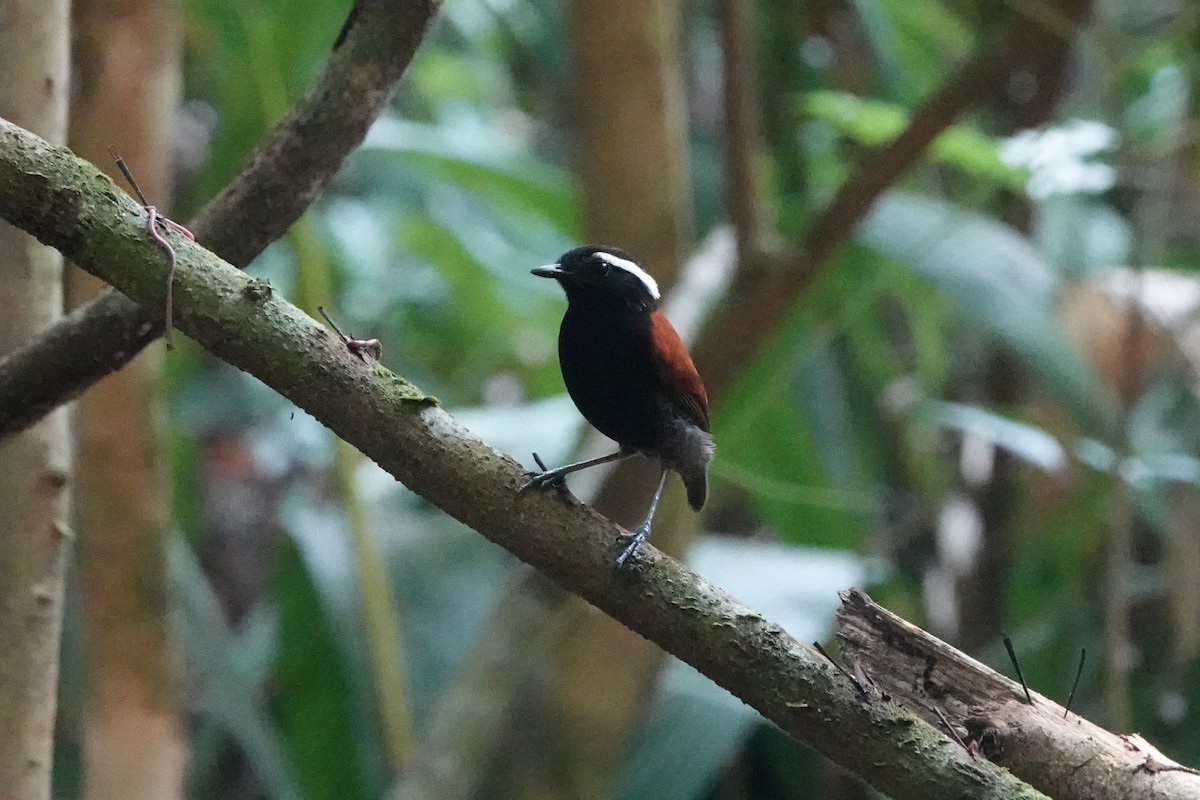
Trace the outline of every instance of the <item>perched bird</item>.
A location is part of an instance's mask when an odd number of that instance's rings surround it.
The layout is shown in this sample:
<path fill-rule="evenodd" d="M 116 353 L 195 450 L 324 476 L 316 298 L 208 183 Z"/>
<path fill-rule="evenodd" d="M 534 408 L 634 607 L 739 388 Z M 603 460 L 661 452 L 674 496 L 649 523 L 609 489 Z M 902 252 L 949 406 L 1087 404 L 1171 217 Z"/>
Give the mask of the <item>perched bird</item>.
<path fill-rule="evenodd" d="M 663 470 L 647 515 L 617 559 L 622 566 L 647 538 L 669 471 L 680 474 L 692 509 L 699 510 L 707 498 L 707 467 L 715 448 L 709 429 L 707 394 L 690 356 L 675 329 L 658 308 L 660 296 L 657 284 L 627 253 L 617 248 L 589 246 L 569 250 L 554 264 L 531 270 L 534 275 L 557 280 L 566 293 L 568 306 L 560 327 L 558 346 L 561 371 L 569 394 L 582 415 L 597 429 L 620 445 L 618 452 L 534 474 L 523 488 L 562 485 L 564 476 L 586 468 L 640 454 L 658 458 Z"/>

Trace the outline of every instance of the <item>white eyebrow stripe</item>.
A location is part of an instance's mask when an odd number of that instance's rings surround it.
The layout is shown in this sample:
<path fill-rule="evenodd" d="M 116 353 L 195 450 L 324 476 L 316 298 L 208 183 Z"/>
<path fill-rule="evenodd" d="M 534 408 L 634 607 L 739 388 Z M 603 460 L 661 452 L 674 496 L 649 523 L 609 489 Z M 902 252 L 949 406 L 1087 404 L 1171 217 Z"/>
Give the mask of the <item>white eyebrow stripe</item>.
<path fill-rule="evenodd" d="M 661 299 L 657 281 L 638 265 L 632 261 L 601 251 L 594 254 L 612 266 L 625 270 L 641 280 L 655 300 Z"/>

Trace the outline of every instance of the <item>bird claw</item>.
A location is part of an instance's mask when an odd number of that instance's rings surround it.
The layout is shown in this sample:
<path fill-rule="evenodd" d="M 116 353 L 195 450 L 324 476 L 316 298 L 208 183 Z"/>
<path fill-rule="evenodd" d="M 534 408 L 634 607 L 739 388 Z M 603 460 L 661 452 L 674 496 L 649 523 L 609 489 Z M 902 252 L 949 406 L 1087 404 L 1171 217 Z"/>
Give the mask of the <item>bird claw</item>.
<path fill-rule="evenodd" d="M 556 474 L 554 470 L 548 470 L 538 454 L 534 452 L 533 457 L 542 472 L 527 471 L 523 474 L 528 480 L 520 487 L 519 491 L 524 492 L 531 488 L 543 489 L 553 488 L 562 499 L 572 505 L 584 505 L 581 501 L 576 498 L 566 485 L 565 478 L 562 474 Z"/>
<path fill-rule="evenodd" d="M 623 567 L 628 559 L 637 553 L 641 545 L 645 543 L 649 535 L 649 529 L 643 526 L 621 538 L 630 538 L 629 542 L 620 553 L 615 562 L 618 568 Z"/>
<path fill-rule="evenodd" d="M 557 488 L 565 486 L 565 478 L 560 475 L 556 476 L 546 472 L 526 471 L 523 476 L 529 479 L 520 487 L 520 491 L 525 491 L 531 488 L 542 488 L 553 487 Z"/>

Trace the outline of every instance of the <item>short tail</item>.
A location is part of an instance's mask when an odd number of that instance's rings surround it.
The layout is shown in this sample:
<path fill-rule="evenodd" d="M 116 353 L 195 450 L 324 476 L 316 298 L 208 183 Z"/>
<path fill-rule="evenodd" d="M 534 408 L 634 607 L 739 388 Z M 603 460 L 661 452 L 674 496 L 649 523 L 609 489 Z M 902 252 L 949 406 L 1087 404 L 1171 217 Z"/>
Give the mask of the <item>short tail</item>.
<path fill-rule="evenodd" d="M 692 509 L 698 511 L 702 508 L 706 501 L 708 488 L 707 473 L 706 468 L 702 468 L 694 473 L 682 476 L 686 489 L 688 502 Z"/>
<path fill-rule="evenodd" d="M 685 428 L 685 434 L 678 442 L 671 459 L 667 462 L 680 474 L 687 491 L 688 503 L 695 510 L 700 510 L 705 503 L 708 491 L 708 482 L 707 475 L 708 465 L 714 453 L 714 443 L 711 434 L 695 425 L 687 424 Z"/>

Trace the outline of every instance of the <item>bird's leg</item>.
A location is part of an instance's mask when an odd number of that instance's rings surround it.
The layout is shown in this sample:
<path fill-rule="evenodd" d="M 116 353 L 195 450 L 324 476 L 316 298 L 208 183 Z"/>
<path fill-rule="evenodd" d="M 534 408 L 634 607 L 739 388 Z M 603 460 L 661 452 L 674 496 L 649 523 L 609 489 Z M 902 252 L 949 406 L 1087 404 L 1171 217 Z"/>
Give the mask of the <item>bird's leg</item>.
<path fill-rule="evenodd" d="M 634 554 L 647 539 L 650 533 L 651 527 L 669 472 L 666 466 L 663 466 L 660 480 L 652 500 L 649 510 L 645 519 L 637 529 L 631 533 L 631 540 L 618 557 L 616 563 L 618 567 L 623 566 L 627 559 Z"/>
<path fill-rule="evenodd" d="M 570 464 L 551 470 L 525 473 L 531 479 L 520 487 L 520 491 L 524 491 L 532 487 L 537 488 L 565 485 L 563 478 L 567 475 L 594 466 L 631 457 L 635 452 L 622 449 L 608 455 Z M 535 453 L 534 457 L 540 465 L 540 460 Z"/>
<path fill-rule="evenodd" d="M 573 495 L 567 486 L 564 479 L 560 477 L 554 482 L 552 487 L 563 500 L 571 505 L 580 506 L 584 504 Z M 534 452 L 533 457 L 539 469 L 544 473 L 550 470 L 543 461 L 539 454 Z M 527 472 L 526 476 L 537 474 L 532 472 Z M 525 489 L 528 484 L 522 486 L 521 491 Z"/>

